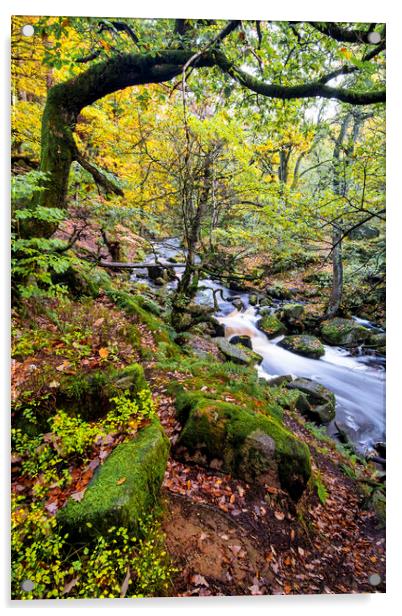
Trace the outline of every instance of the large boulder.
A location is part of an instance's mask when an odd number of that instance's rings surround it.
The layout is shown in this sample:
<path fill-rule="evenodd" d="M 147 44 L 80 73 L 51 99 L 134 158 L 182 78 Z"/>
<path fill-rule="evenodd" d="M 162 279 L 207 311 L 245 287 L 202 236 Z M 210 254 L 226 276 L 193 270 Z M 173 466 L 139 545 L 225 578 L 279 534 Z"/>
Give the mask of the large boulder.
<path fill-rule="evenodd" d="M 281 311 L 285 319 L 300 319 L 304 312 L 304 307 L 302 304 L 294 303 L 287 303 L 282 306 Z"/>
<path fill-rule="evenodd" d="M 293 335 L 291 336 L 287 336 L 277 344 L 278 346 L 297 354 L 314 359 L 318 359 L 326 353 L 323 345 L 319 339 L 314 336 L 308 335 Z"/>
<path fill-rule="evenodd" d="M 268 415 L 258 414 L 233 404 L 203 397 L 202 392 L 180 393 L 177 403 L 181 419 L 186 421 L 177 444 L 176 454 L 187 459 L 192 459 L 202 464 L 219 462 L 223 471 L 250 482 L 277 484 L 288 491 L 296 501 L 301 495 L 311 474 L 310 455 L 307 446 L 285 429 L 278 419 Z"/>
<path fill-rule="evenodd" d="M 274 338 L 280 335 L 287 333 L 287 328 L 276 316 L 272 315 L 265 315 L 257 322 L 257 327 L 262 331 L 270 338 Z"/>
<path fill-rule="evenodd" d="M 370 330 L 351 319 L 335 318 L 323 322 L 321 326 L 321 335 L 324 341 L 331 345 L 340 346 L 356 346 L 367 340 L 371 335 Z"/>
<path fill-rule="evenodd" d="M 265 289 L 266 294 L 272 298 L 277 299 L 290 299 L 294 293 L 290 289 L 279 283 L 277 283 L 271 286 L 270 286 Z"/>
<path fill-rule="evenodd" d="M 95 473 L 81 500 L 70 498 L 57 515 L 58 522 L 69 534 L 70 540 L 82 540 L 82 538 L 106 533 L 111 526 L 125 526 L 135 531 L 139 530 L 140 521 L 153 509 L 158 500 L 160 488 L 165 473 L 169 450 L 169 442 L 158 420 L 153 420 L 149 425 L 141 429 L 134 439 L 117 446 Z"/>
<path fill-rule="evenodd" d="M 262 356 L 252 350 L 245 347 L 241 345 L 236 345 L 232 344 L 225 338 L 214 338 L 214 341 L 227 360 L 237 364 L 247 365 L 251 365 L 257 363 L 261 363 L 263 359 Z"/>
<path fill-rule="evenodd" d="M 365 344 L 365 346 L 374 350 L 378 353 L 385 355 L 386 351 L 386 333 L 372 333 Z"/>
<path fill-rule="evenodd" d="M 335 408 L 336 402 L 335 395 L 328 389 L 322 385 L 308 378 L 297 378 L 285 386 L 291 390 L 298 390 L 300 394 L 296 402 L 296 406 L 300 412 L 304 414 L 309 418 L 320 424 L 327 424 L 335 418 Z"/>

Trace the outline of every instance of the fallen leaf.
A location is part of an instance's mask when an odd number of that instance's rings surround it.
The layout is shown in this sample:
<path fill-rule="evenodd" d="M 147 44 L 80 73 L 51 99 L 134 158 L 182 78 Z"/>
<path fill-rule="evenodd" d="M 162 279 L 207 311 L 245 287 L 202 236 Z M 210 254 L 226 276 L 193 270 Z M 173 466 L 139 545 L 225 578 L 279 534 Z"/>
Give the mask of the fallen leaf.
<path fill-rule="evenodd" d="M 63 363 L 56 367 L 56 370 L 60 372 L 62 372 L 69 368 L 70 366 L 71 365 L 69 361 L 65 360 Z"/>
<path fill-rule="evenodd" d="M 100 357 L 103 359 L 105 359 L 107 358 L 109 354 L 109 350 L 107 348 L 103 347 L 101 348 L 100 348 L 98 352 Z"/>
<path fill-rule="evenodd" d="M 50 389 L 51 388 L 55 388 L 59 387 L 60 383 L 56 380 L 52 380 L 49 384 Z"/>
<path fill-rule="evenodd" d="M 79 502 L 83 499 L 85 493 L 85 489 L 82 490 L 78 492 L 74 492 L 76 493 L 71 494 L 71 498 L 76 501 Z"/>
<path fill-rule="evenodd" d="M 67 583 L 65 585 L 63 589 L 62 594 L 68 594 L 77 583 L 79 578 L 77 577 L 75 578 L 74 578 Z"/>
<path fill-rule="evenodd" d="M 263 594 L 260 589 L 259 585 L 255 584 L 253 584 L 253 585 L 249 587 L 249 589 L 252 595 L 261 595 Z"/>
<path fill-rule="evenodd" d="M 121 485 L 125 483 L 126 481 L 126 477 L 121 477 L 123 478 L 118 479 L 116 482 L 117 485 Z"/>
<path fill-rule="evenodd" d="M 199 586 L 204 586 L 209 587 L 209 584 L 204 577 L 198 574 L 196 574 L 191 577 L 191 582 L 196 585 Z"/>
<path fill-rule="evenodd" d="M 284 513 L 279 511 L 275 511 L 274 514 L 276 519 L 280 521 L 283 521 L 285 517 L 285 515 Z"/>
<path fill-rule="evenodd" d="M 58 508 L 57 502 L 53 502 L 45 505 L 45 509 L 50 513 L 53 515 L 57 512 Z"/>

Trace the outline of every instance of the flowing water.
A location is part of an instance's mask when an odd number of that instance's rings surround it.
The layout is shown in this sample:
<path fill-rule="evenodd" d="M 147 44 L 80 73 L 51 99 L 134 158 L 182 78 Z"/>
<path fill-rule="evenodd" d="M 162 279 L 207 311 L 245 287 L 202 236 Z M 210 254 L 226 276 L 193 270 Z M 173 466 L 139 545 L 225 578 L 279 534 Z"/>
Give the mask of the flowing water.
<path fill-rule="evenodd" d="M 277 346 L 282 337 L 270 340 L 255 326 L 259 318 L 258 309 L 250 306 L 248 294 L 232 291 L 213 280 L 202 280 L 199 287 L 209 287 L 199 291 L 195 300 L 201 303 L 213 305 L 212 290 L 221 290 L 223 297 L 218 294 L 219 310 L 215 315 L 225 327 L 225 334 L 229 339 L 234 335 L 242 334 L 250 336 L 253 349 L 263 357 L 263 362 L 258 368 L 259 376 L 268 380 L 277 375 L 290 375 L 310 378 L 329 388 L 336 396 L 336 421 L 346 424 L 351 439 L 358 450 L 363 452 L 369 449 L 378 441 L 385 441 L 385 379 L 384 358 L 364 355 L 352 357 L 346 349 L 325 345 L 325 356 L 318 360 L 303 357 Z M 170 240 L 166 243 L 163 242 L 153 247 L 162 258 L 174 257 L 180 249 L 177 240 Z M 245 308 L 241 311 L 234 309 L 232 302 L 235 298 L 241 299 Z M 337 432 L 334 422 L 328 426 L 328 432 L 333 436 Z M 373 327 L 371 323 L 355 317 L 362 325 Z M 169 283 L 172 288 L 176 283 Z M 153 262 L 153 256 L 148 260 Z"/>

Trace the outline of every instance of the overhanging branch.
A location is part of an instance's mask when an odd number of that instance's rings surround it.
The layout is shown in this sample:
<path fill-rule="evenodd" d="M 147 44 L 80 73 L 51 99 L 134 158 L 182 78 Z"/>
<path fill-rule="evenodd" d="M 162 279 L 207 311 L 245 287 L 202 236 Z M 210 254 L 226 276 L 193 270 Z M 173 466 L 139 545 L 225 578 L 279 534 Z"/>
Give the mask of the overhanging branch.
<path fill-rule="evenodd" d="M 91 174 L 96 183 L 100 185 L 104 188 L 107 193 L 112 193 L 116 194 L 120 196 L 124 196 L 124 193 L 120 187 L 111 180 L 104 174 L 94 165 L 77 152 L 76 152 L 74 157 L 77 162 L 87 171 Z"/>

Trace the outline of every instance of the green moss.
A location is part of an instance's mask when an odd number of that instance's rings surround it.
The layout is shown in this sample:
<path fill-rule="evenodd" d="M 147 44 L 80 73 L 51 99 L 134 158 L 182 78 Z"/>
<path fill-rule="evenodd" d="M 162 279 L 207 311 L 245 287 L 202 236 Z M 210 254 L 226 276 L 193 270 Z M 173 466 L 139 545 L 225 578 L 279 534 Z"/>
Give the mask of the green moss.
<path fill-rule="evenodd" d="M 171 341 L 174 335 L 174 331 L 166 325 L 166 324 L 162 319 L 148 311 L 140 304 L 144 304 L 144 298 L 139 300 L 137 296 L 121 290 L 112 287 L 104 288 L 109 298 L 116 303 L 116 305 L 130 315 L 134 315 L 152 331 L 156 340 L 159 342 L 167 342 Z"/>
<path fill-rule="evenodd" d="M 287 336 L 277 344 L 279 346 L 290 351 L 309 358 L 318 359 L 326 353 L 323 345 L 319 339 L 314 336 L 308 335 L 294 335 L 292 336 Z"/>
<path fill-rule="evenodd" d="M 187 419 L 177 445 L 179 453 L 183 448 L 193 454 L 198 451 L 208 459 L 218 458 L 222 460 L 226 471 L 250 481 L 258 478 L 262 471 L 272 467 L 273 459 L 277 465 L 277 471 L 280 483 L 296 500 L 300 496 L 309 478 L 311 471 L 309 451 L 307 447 L 283 427 L 278 420 L 270 416 L 251 412 L 234 404 L 204 397 L 202 392 L 178 394 L 178 411 L 181 418 Z M 250 450 L 253 446 L 246 442 L 249 436 L 256 433 L 266 435 L 274 441 L 274 454 L 268 456 L 255 447 L 251 454 Z M 255 461 L 256 450 L 258 454 L 258 465 Z"/>
<path fill-rule="evenodd" d="M 90 420 L 96 419 L 104 416 L 111 409 L 111 399 L 126 390 L 134 400 L 140 391 L 148 388 L 142 366 L 138 364 L 133 364 L 122 370 L 96 370 L 86 374 L 82 374 L 66 377 L 61 384 L 57 396 L 57 405 L 72 414 Z"/>
<path fill-rule="evenodd" d="M 160 306 L 154 301 L 151 299 L 143 295 L 136 295 L 135 299 L 139 306 L 148 312 L 152 314 L 157 316 L 161 316 L 162 310 Z"/>
<path fill-rule="evenodd" d="M 158 421 L 154 419 L 151 424 L 141 430 L 135 439 L 117 446 L 96 473 L 80 502 L 70 499 L 65 507 L 58 512 L 57 519 L 59 523 L 69 534 L 69 540 L 81 539 L 82 537 L 103 534 L 112 526 L 123 526 L 137 531 L 141 519 L 154 507 L 158 500 L 160 488 L 165 472 L 169 449 L 169 443 Z"/>
<path fill-rule="evenodd" d="M 266 334 L 269 338 L 273 338 L 279 335 L 284 334 L 287 332 L 286 326 L 282 323 L 273 315 L 265 315 L 257 324 L 258 328 Z"/>
<path fill-rule="evenodd" d="M 368 339 L 371 334 L 370 330 L 349 319 L 336 318 L 330 320 L 324 321 L 321 327 L 321 334 L 323 338 L 328 344 L 350 346 L 356 345 Z"/>

